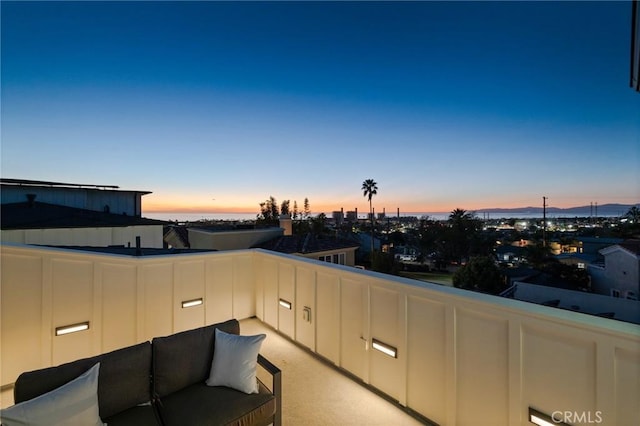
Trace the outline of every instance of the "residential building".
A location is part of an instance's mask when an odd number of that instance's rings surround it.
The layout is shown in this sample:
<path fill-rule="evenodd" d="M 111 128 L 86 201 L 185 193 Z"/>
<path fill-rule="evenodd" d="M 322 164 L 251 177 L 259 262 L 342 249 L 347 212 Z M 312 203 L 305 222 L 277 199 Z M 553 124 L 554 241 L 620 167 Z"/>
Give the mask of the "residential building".
<path fill-rule="evenodd" d="M 134 247 L 138 244 L 145 247 L 163 248 L 163 227 L 166 222 L 143 218 L 141 214 L 141 197 L 151 192 L 141 191 L 122 191 L 113 186 L 84 185 L 12 179 L 2 179 L 1 229 L 0 234 L 0 241 L 28 244 L 75 246 L 124 246 Z"/>
<path fill-rule="evenodd" d="M 286 235 L 280 236 L 260 244 L 255 245 L 254 247 L 277 252 L 299 256 L 311 259 L 316 259 L 325 262 L 349 266 L 355 266 L 355 252 L 360 247 L 359 243 L 343 238 L 323 237 L 316 236 L 311 233 L 300 235 Z"/>
<path fill-rule="evenodd" d="M 593 265 L 588 269 L 592 278 L 592 285 L 594 292 L 620 298 L 638 300 L 640 293 L 640 240 L 627 240 L 625 241 L 605 248 L 600 250 L 600 254 L 604 257 L 604 266 L 599 266 Z"/>
<path fill-rule="evenodd" d="M 141 217 L 142 207 L 141 197 L 152 192 L 143 191 L 120 190 L 118 186 L 110 185 L 78 184 L 18 179 L 0 178 L 0 189 L 1 205 L 16 203 L 22 203 L 26 201 L 37 202 L 86 210 L 136 217 Z"/>
<path fill-rule="evenodd" d="M 232 250 L 247 249 L 283 235 L 285 229 L 278 227 L 240 229 L 236 228 L 232 229 L 209 227 L 187 227 L 188 240 L 190 248 L 199 249 Z"/>

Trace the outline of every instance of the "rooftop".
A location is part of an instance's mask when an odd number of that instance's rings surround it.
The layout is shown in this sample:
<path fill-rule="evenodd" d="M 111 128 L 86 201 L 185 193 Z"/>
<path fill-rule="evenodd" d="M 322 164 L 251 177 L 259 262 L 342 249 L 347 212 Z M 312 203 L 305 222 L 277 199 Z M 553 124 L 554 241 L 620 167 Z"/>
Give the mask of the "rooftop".
<path fill-rule="evenodd" d="M 286 235 L 276 238 L 270 240 L 257 246 L 257 248 L 261 248 L 287 254 L 299 253 L 303 254 L 320 252 L 350 248 L 358 248 L 360 244 L 344 238 L 321 238 L 309 233 L 301 235 Z"/>
<path fill-rule="evenodd" d="M 103 227 L 113 227 L 143 225 L 163 225 L 167 222 L 130 215 L 116 214 L 33 201 L 29 201 L 16 203 L 1 204 L 2 229 L 31 229 L 64 228 Z"/>

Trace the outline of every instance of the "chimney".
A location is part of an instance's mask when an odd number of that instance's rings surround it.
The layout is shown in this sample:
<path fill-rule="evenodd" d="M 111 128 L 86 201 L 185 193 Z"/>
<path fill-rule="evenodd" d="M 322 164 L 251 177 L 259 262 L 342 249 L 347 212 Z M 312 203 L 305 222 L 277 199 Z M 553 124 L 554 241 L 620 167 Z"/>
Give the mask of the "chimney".
<path fill-rule="evenodd" d="M 284 229 L 284 236 L 288 236 L 292 235 L 292 221 L 290 215 L 286 214 L 282 214 L 284 215 L 280 215 L 279 219 L 280 227 Z"/>
<path fill-rule="evenodd" d="M 28 204 L 29 207 L 32 208 L 34 207 L 34 203 L 37 195 L 32 193 L 27 193 L 26 196 Z"/>

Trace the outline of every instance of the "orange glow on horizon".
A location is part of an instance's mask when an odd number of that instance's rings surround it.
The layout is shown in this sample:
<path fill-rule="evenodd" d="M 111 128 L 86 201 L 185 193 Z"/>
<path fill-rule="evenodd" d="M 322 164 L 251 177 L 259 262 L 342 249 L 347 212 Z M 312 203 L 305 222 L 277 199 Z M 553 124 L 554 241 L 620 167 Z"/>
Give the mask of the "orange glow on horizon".
<path fill-rule="evenodd" d="M 224 205 L 218 204 L 214 206 L 195 203 L 177 202 L 171 202 L 167 200 L 154 200 L 154 202 L 147 202 L 143 197 L 143 212 L 148 213 L 251 213 L 260 214 L 260 208 L 259 201 L 252 205 L 241 204 L 235 205 Z M 463 202 L 453 204 L 449 202 L 435 203 L 428 205 L 409 203 L 399 206 L 401 214 L 422 213 L 448 213 L 455 209 L 460 208 L 470 212 L 482 210 L 534 207 L 542 208 L 542 202 L 538 204 L 521 202 L 503 201 L 501 202 L 486 202 L 481 205 L 467 205 Z M 343 209 L 345 213 L 357 209 L 359 214 L 366 214 L 369 210 L 369 205 L 361 202 L 359 204 L 338 206 L 330 204 L 315 204 L 310 198 L 311 215 L 316 215 L 322 212 L 326 214 Z M 393 215 L 397 213 L 398 206 L 389 207 L 374 203 L 374 212 L 379 213 L 385 211 L 387 215 Z M 546 207 L 569 208 L 587 204 L 574 203 L 570 204 L 556 205 L 551 204 Z M 298 202 L 298 210 L 302 211 L 302 203 Z M 601 202 L 601 206 L 607 202 Z"/>

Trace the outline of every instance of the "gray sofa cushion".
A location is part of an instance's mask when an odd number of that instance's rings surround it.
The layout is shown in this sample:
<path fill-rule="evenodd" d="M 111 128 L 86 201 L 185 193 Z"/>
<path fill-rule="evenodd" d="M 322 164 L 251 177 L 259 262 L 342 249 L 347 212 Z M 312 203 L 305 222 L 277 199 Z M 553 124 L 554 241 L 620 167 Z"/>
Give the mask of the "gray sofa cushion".
<path fill-rule="evenodd" d="M 145 405 L 141 406 L 136 406 L 110 417 L 101 419 L 109 426 L 157 426 L 161 425 L 156 409 L 150 405 Z"/>
<path fill-rule="evenodd" d="M 98 399 L 100 411 L 100 416 L 103 420 L 137 405 L 151 401 L 150 375 L 151 371 L 151 342 L 145 342 L 136 345 L 93 357 L 79 360 L 57 366 L 21 374 L 16 381 L 14 391 L 14 399 L 16 403 L 28 400 L 57 388 L 79 376 L 100 361 L 100 367 L 98 383 Z"/>
<path fill-rule="evenodd" d="M 275 410 L 275 397 L 260 383 L 258 394 L 247 394 L 227 387 L 209 386 L 202 383 L 197 383 L 161 399 L 159 406 L 159 413 L 165 426 L 192 426 L 245 425 L 268 425 L 272 423 Z"/>
<path fill-rule="evenodd" d="M 153 354 L 153 382 L 154 394 L 158 397 L 164 397 L 196 383 L 203 383 L 208 378 L 213 357 L 215 329 L 218 328 L 226 333 L 239 334 L 239 322 L 234 319 L 225 322 L 178 333 L 165 337 L 154 338 L 152 342 Z"/>

